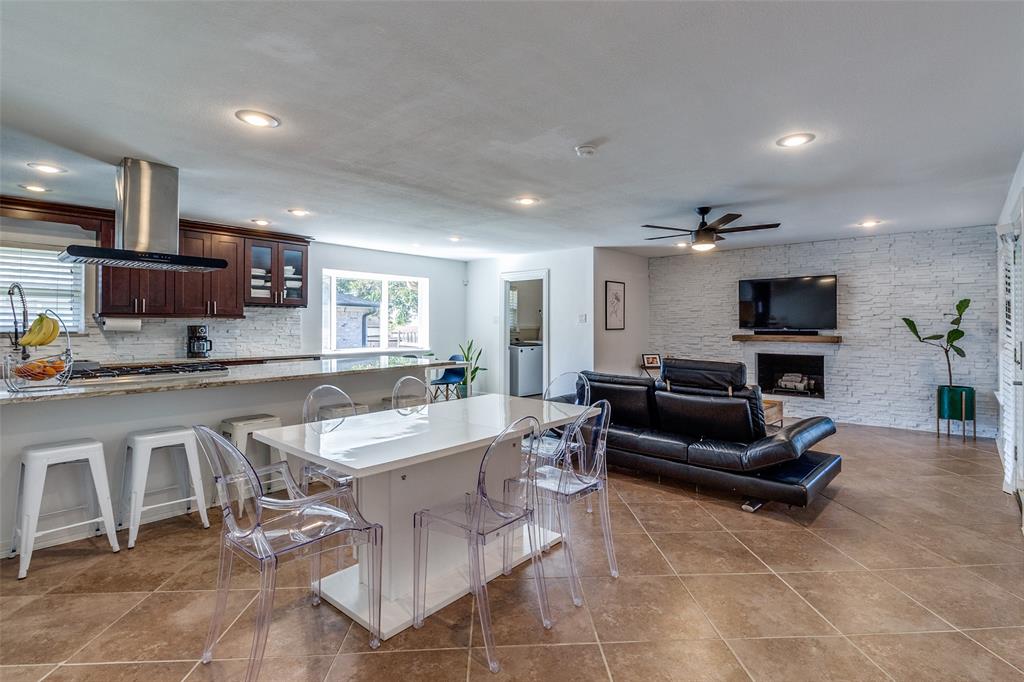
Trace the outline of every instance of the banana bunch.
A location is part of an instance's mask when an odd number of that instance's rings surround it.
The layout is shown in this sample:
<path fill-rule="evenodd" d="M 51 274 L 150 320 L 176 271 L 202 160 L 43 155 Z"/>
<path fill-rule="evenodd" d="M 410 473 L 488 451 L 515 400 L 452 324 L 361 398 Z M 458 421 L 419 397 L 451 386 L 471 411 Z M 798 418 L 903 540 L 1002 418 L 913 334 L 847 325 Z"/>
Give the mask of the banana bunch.
<path fill-rule="evenodd" d="M 48 345 L 54 341 L 60 333 L 60 326 L 59 322 L 41 312 L 33 322 L 29 329 L 21 338 L 18 342 L 22 347 L 35 347 Z"/>

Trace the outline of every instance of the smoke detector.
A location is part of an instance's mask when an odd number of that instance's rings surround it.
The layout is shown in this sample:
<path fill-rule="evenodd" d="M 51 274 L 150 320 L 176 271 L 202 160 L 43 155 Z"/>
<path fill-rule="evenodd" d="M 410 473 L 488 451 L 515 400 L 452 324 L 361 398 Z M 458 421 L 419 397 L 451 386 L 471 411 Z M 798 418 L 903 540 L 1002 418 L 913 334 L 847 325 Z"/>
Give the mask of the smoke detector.
<path fill-rule="evenodd" d="M 595 156 L 597 153 L 597 147 L 590 144 L 583 144 L 575 147 L 575 151 L 578 157 L 583 158 L 587 158 Z"/>

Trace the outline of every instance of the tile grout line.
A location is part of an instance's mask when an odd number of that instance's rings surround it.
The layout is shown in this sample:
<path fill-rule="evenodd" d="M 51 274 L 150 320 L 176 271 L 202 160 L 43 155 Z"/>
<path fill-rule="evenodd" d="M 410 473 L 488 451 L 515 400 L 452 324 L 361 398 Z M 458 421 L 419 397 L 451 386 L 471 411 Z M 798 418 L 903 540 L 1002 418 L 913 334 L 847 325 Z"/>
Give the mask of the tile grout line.
<path fill-rule="evenodd" d="M 794 594 L 810 608 L 827 624 L 843 637 L 846 641 L 889 679 L 895 681 L 893 677 L 878 663 L 866 653 L 827 618 L 765 561 L 738 538 L 732 530 L 726 528 L 732 537 L 749 552 L 755 556 L 762 564 Z M 859 565 L 862 565 L 849 557 L 847 557 Z M 718 522 L 725 528 L 724 524 L 720 521 Z M 807 531 L 806 527 L 800 529 Z M 845 553 L 839 552 L 845 557 Z"/>
<path fill-rule="evenodd" d="M 646 536 L 675 574 L 676 579 L 718 637 L 719 641 L 722 641 L 738 664 L 751 681 L 755 680 L 754 676 L 730 644 L 723 636 L 718 627 L 707 614 L 706 610 L 695 597 L 691 591 L 662 550 L 654 540 L 643 524 L 637 519 Z M 629 502 L 620 497 L 632 515 L 636 517 L 631 508 Z M 698 504 L 701 509 L 721 525 L 720 522 Z"/>
<path fill-rule="evenodd" d="M 958 626 L 921 602 L 882 575 L 878 575 L 882 580 L 922 608 L 949 625 L 956 632 L 962 635 L 980 647 L 1016 670 L 1024 674 L 1024 670 L 1011 663 L 972 637 L 966 632 Z M 928 569 L 898 569 L 901 570 L 930 570 Z M 958 567 L 943 567 L 946 568 L 960 568 Z"/>
<path fill-rule="evenodd" d="M 928 607 L 916 599 L 897 585 L 888 580 L 882 575 L 877 575 L 881 580 L 909 599 L 915 604 L 945 623 L 955 631 L 961 634 L 1006 664 L 1023 673 L 1024 671 L 1003 658 L 987 647 L 966 633 L 956 625 Z M 813 535 L 856 563 L 864 568 L 870 574 L 875 574 L 876 572 L 866 566 L 831 543 L 812 529 L 807 529 Z M 941 570 L 953 568 L 964 568 L 956 565 L 949 567 L 933 567 L 921 569 L 889 569 L 892 570 Z M 914 633 L 886 633 L 891 635 L 908 634 L 916 634 Z M 860 651 L 862 650 L 851 639 L 851 643 Z M 946 558 L 933 552 L 931 552 L 944 559 Z M 921 547 L 927 551 L 932 551 L 925 547 Z M 977 576 L 983 580 L 985 580 L 983 576 Z M 785 578 L 780 577 L 785 583 Z M 996 587 L 1002 588 L 996 584 Z M 876 633 L 879 634 L 887 634 L 885 633 Z"/>

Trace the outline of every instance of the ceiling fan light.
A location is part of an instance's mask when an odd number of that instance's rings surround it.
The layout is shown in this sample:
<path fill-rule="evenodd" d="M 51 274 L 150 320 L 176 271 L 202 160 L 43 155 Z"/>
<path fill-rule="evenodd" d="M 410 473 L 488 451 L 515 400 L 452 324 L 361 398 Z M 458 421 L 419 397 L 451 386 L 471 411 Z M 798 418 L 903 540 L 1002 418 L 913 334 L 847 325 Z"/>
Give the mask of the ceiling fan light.
<path fill-rule="evenodd" d="M 716 248 L 716 244 L 712 242 L 707 243 L 694 243 L 691 248 L 696 251 L 702 252 L 711 250 Z"/>

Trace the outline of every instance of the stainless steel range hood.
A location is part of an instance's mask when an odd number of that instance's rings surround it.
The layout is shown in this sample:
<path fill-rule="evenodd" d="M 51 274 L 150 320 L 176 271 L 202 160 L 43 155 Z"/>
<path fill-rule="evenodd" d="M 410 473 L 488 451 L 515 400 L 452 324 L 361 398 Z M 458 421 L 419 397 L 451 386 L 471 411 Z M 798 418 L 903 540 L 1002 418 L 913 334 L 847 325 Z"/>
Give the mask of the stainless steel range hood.
<path fill-rule="evenodd" d="M 203 272 L 227 268 L 228 262 L 222 259 L 178 255 L 178 168 L 139 159 L 124 158 L 118 168 L 116 183 L 115 232 L 114 248 L 70 245 L 58 257 L 60 261 L 126 268 Z"/>

